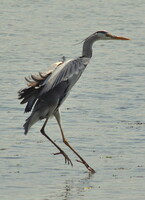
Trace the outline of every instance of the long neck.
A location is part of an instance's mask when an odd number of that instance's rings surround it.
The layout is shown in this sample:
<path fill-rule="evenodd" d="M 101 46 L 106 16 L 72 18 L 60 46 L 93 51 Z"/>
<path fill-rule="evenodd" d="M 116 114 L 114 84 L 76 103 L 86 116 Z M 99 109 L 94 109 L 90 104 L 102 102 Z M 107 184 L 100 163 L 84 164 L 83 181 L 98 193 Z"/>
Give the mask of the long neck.
<path fill-rule="evenodd" d="M 96 41 L 96 37 L 92 37 L 94 36 L 88 38 L 84 41 L 83 45 L 82 56 L 84 57 L 91 58 L 92 56 L 92 46 L 95 41 Z"/>

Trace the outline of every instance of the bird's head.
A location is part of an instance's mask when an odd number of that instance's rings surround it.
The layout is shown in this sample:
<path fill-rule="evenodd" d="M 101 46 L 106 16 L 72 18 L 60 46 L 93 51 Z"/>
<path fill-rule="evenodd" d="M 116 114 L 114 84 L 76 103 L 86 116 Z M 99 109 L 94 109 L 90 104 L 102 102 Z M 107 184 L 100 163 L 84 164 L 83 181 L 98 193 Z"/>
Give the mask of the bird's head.
<path fill-rule="evenodd" d="M 82 53 L 84 57 L 88 57 L 91 58 L 92 56 L 92 47 L 93 43 L 99 40 L 131 40 L 128 38 L 120 36 L 116 36 L 111 34 L 106 31 L 98 31 L 94 33 L 90 35 L 90 36 L 83 40 L 84 44 L 83 45 L 83 51 Z"/>
<path fill-rule="evenodd" d="M 130 39 L 125 37 L 117 36 L 111 34 L 106 31 L 98 31 L 94 33 L 90 36 L 92 37 L 93 35 L 96 39 L 97 40 L 130 40 Z"/>

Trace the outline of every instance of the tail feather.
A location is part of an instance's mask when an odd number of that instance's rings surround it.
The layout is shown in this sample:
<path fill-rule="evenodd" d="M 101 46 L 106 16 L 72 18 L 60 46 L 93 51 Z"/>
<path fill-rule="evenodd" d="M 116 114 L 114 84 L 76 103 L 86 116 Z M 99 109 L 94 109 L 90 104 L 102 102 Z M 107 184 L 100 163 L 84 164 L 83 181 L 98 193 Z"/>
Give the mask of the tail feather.
<path fill-rule="evenodd" d="M 29 100 L 25 108 L 25 112 L 27 113 L 27 112 L 31 111 L 32 108 L 37 99 L 33 98 L 35 99 L 31 99 L 30 102 Z"/>
<path fill-rule="evenodd" d="M 23 126 L 25 131 L 24 132 L 25 136 L 27 134 L 32 125 L 36 123 L 39 119 L 39 116 L 37 112 L 33 112 L 35 113 L 32 113 L 30 117 L 27 118 L 25 124 Z"/>
<path fill-rule="evenodd" d="M 40 88 L 37 88 L 32 87 L 28 88 L 24 88 L 24 89 L 19 91 L 18 94 L 18 99 L 22 99 L 21 104 L 23 104 L 27 103 L 25 110 L 25 112 L 27 112 L 31 111 L 31 110 L 35 103 L 37 99 L 39 94 Z"/>
<path fill-rule="evenodd" d="M 21 102 L 21 104 L 23 104 L 27 102 L 33 97 L 36 95 L 37 90 L 35 88 L 31 87 L 29 88 L 24 88 L 24 89 L 19 91 L 18 93 L 18 97 L 19 99 L 23 99 Z"/>

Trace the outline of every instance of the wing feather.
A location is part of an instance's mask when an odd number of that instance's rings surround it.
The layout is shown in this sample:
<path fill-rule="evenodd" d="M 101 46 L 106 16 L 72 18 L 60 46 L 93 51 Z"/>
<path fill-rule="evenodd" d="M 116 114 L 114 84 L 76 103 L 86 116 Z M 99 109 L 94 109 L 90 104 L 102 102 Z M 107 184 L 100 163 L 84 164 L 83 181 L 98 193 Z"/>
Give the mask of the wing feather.
<path fill-rule="evenodd" d="M 47 72 L 39 72 L 39 75 L 32 75 L 29 77 L 24 79 L 28 82 L 28 88 L 25 88 L 19 91 L 18 94 L 18 98 L 21 99 L 22 99 L 21 104 L 23 104 L 27 103 L 25 110 L 25 112 L 30 112 L 34 104 L 38 98 L 41 90 L 43 90 L 44 85 L 47 83 L 51 75 L 57 68 L 59 66 L 64 62 L 62 61 L 60 62 L 54 63 L 49 69 Z"/>
<path fill-rule="evenodd" d="M 65 62 L 64 61 L 58 62 L 54 64 L 50 67 L 48 71 L 43 73 L 41 72 L 37 75 L 31 75 L 31 77 L 27 78 L 25 78 L 28 83 L 28 88 L 25 88 L 17 93 L 19 93 L 19 99 L 22 99 L 21 103 L 27 103 L 25 110 L 25 112 L 30 112 L 35 102 L 44 94 L 56 87 L 60 89 L 59 85 L 60 85 L 64 82 L 70 83 L 68 85 L 68 91 L 70 90 L 79 78 L 84 70 L 86 66 L 89 62 L 89 58 L 85 58 L 81 57 L 73 60 L 69 60 Z"/>
<path fill-rule="evenodd" d="M 70 88 L 74 85 L 79 78 L 82 73 L 84 70 L 89 61 L 89 57 L 88 59 L 86 58 L 77 58 L 77 59 L 66 61 L 68 62 L 65 62 L 59 67 L 54 71 L 48 80 L 49 81 L 45 84 L 43 89 L 40 93 L 40 95 L 41 95 L 47 92 L 55 87 L 59 84 L 64 81 L 69 81 L 70 85 Z M 85 61 L 83 60 L 85 59 Z"/>

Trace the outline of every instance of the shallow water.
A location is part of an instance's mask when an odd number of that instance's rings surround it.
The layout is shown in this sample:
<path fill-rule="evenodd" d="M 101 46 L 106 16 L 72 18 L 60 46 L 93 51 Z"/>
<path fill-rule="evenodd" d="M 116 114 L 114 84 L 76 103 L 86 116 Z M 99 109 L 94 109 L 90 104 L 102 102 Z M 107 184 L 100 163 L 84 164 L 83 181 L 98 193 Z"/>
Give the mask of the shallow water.
<path fill-rule="evenodd" d="M 145 21 L 145 2 L 142 0 L 137 1 L 133 0 L 126 1 L 112 0 L 106 2 L 105 0 L 99 1 L 92 0 L 83 2 L 78 0 L 70 1 L 48 1 L 44 0 L 38 1 L 27 0 L 17 1 L 8 0 L 1 2 L 0 11 L 0 20 L 1 24 L 0 39 L 1 43 L 0 56 L 1 62 L 0 67 L 1 71 L 0 76 L 1 82 L 0 87 L 1 93 L 0 114 L 1 112 L 0 126 L 1 130 L 0 153 L 0 199 L 6 200 L 10 199 L 21 200 L 68 200 L 73 199 L 82 200 L 93 199 L 129 200 L 144 199 L 145 193 L 145 91 L 145 60 L 144 55 L 145 37 L 144 33 Z M 96 174 L 90 175 L 83 166 L 75 161 L 76 157 L 62 142 L 58 127 L 54 119 L 50 121 L 47 127 L 47 132 L 67 153 L 71 158 L 74 165 L 73 167 L 64 164 L 64 159 L 60 156 L 54 156 L 56 149 L 42 137 L 39 132 L 42 122 L 35 124 L 30 131 L 29 135 L 24 137 L 22 126 L 28 115 L 23 114 L 24 106 L 20 105 L 17 99 L 17 91 L 25 86 L 25 82 L 24 77 L 37 72 L 45 70 L 49 65 L 59 60 L 65 55 L 67 59 L 76 57 L 81 55 L 81 50 L 82 44 L 73 45 L 82 40 L 95 31 L 104 29 L 114 34 L 133 38 L 129 41 L 100 41 L 94 45 L 93 58 L 79 81 L 73 89 L 66 101 L 61 108 L 63 125 L 65 134 L 69 141 L 97 172 Z"/>

